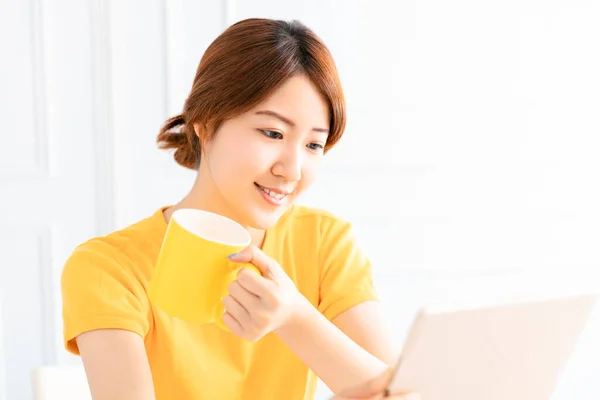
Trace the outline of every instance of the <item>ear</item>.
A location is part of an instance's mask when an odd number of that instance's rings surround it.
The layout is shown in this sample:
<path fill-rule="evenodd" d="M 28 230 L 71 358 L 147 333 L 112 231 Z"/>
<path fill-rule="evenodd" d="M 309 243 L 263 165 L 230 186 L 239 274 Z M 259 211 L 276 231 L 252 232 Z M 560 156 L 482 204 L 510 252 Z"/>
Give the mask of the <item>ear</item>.
<path fill-rule="evenodd" d="M 194 132 L 199 141 L 201 151 L 204 151 L 205 147 L 207 144 L 208 129 L 206 125 L 198 122 L 197 122 L 193 124 Z"/>
<path fill-rule="evenodd" d="M 193 124 L 195 134 L 200 140 L 202 137 L 202 133 L 204 129 L 204 125 L 197 122 Z"/>

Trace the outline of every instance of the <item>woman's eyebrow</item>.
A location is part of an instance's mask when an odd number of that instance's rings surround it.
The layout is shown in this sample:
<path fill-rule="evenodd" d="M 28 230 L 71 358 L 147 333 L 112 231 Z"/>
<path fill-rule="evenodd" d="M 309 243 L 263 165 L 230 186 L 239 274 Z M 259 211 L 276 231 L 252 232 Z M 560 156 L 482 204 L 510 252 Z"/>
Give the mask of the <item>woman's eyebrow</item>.
<path fill-rule="evenodd" d="M 291 127 L 295 127 L 297 125 L 292 120 L 274 111 L 270 110 L 260 110 L 255 113 L 255 114 L 260 115 L 265 115 L 273 117 L 278 119 L 287 125 Z M 314 131 L 319 132 L 329 133 L 329 130 L 324 128 L 315 127 L 311 129 Z"/>

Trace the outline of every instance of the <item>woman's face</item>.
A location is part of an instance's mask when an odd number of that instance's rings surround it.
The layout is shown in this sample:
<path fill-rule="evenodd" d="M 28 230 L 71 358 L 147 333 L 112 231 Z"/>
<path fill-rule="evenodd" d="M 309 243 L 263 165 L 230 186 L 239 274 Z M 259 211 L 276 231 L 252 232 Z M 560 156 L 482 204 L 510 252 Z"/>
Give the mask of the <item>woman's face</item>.
<path fill-rule="evenodd" d="M 290 208 L 297 197 L 301 194 L 314 182 L 322 160 L 324 147 L 327 139 L 330 117 L 327 103 L 315 86 L 304 74 L 289 79 L 268 98 L 249 111 L 224 122 L 211 141 L 204 146 L 199 173 L 209 180 L 214 201 L 220 202 L 217 209 L 244 225 L 257 229 L 266 229 L 275 224 L 282 214 Z"/>

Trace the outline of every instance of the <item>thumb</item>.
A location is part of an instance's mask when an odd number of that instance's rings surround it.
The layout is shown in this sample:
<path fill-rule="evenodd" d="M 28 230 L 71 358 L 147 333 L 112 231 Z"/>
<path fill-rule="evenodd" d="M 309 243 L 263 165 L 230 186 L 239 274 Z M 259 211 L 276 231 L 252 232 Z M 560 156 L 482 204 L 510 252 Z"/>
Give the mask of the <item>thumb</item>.
<path fill-rule="evenodd" d="M 254 245 L 250 245 L 238 253 L 235 253 L 227 257 L 231 260 L 238 263 L 250 263 L 257 267 L 263 277 L 271 278 L 275 278 L 278 274 L 280 267 L 273 259 L 269 257 L 256 246 Z"/>

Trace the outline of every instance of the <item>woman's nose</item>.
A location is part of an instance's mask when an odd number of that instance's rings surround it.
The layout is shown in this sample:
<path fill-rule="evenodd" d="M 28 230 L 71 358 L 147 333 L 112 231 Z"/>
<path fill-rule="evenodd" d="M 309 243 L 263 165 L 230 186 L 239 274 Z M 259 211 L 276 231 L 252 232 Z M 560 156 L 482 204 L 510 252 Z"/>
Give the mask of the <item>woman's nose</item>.
<path fill-rule="evenodd" d="M 303 159 L 301 151 L 297 148 L 292 148 L 291 147 L 286 149 L 281 154 L 277 162 L 273 167 L 273 173 L 286 179 L 286 181 L 299 181 L 302 176 L 302 165 Z"/>

